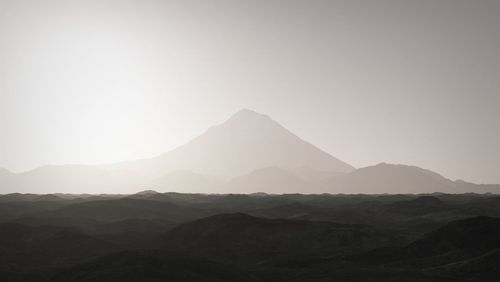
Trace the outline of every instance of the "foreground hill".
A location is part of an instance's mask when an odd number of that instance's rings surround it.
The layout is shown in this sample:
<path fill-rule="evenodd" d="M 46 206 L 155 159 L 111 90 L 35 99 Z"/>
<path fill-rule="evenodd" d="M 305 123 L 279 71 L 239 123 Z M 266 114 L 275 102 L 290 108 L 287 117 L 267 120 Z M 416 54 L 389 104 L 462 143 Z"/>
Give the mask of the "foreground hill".
<path fill-rule="evenodd" d="M 24 271 L 31 268 L 48 267 L 52 267 L 64 265 L 73 262 L 77 262 L 119 249 L 114 244 L 82 233 L 74 229 L 55 226 L 43 226 L 35 227 L 14 223 L 4 223 L 0 225 L 0 269 L 8 266 L 8 269 Z"/>
<path fill-rule="evenodd" d="M 199 281 L 202 282 L 240 282 L 262 281 L 236 269 L 234 267 L 230 267 L 203 259 L 161 254 L 157 252 L 122 252 L 103 257 L 59 271 L 50 281 L 55 282 L 135 282 L 139 281 L 144 282 L 156 282 L 160 281 L 183 282 Z"/>
<path fill-rule="evenodd" d="M 426 282 L 465 281 L 471 282 L 500 281 L 500 272 L 498 267 L 500 260 L 500 218 L 482 217 L 475 217 L 462 220 L 453 221 L 446 225 L 403 247 L 396 247 L 384 248 L 340 259 L 336 258 L 312 261 L 300 268 L 292 270 L 293 274 L 287 277 L 288 281 L 305 281 L 314 277 L 312 281 L 412 281 Z"/>
<path fill-rule="evenodd" d="M 401 250 L 402 251 L 399 261 L 403 260 L 424 265 L 428 265 L 443 264 L 484 254 L 485 253 L 500 248 L 500 219 L 491 217 L 481 216 L 452 222 L 420 239 Z"/>
<path fill-rule="evenodd" d="M 451 222 L 404 247 L 398 248 L 391 248 L 376 250 L 358 258 L 362 261 L 394 267 L 403 267 L 423 270 L 442 275 L 456 276 L 465 275 L 471 277 L 477 276 L 495 278 L 493 282 L 500 278 L 500 273 L 495 262 L 499 262 L 500 238 L 500 218 L 481 216 Z M 491 280 L 478 280 L 482 282 Z"/>
<path fill-rule="evenodd" d="M 500 281 L 498 267 L 500 243 L 500 196 L 471 194 L 387 195 L 307 195 L 299 194 L 269 195 L 264 193 L 219 195 L 164 193 L 148 190 L 131 195 L 123 195 L 118 199 L 109 196 L 69 195 L 9 195 L 4 202 L 0 201 L 0 282 L 93 281 L 337 281 L 475 281 Z"/>
<path fill-rule="evenodd" d="M 42 218 L 60 218 L 83 219 L 90 219 L 105 222 L 109 222 L 130 219 L 147 219 L 159 221 L 165 221 L 180 222 L 195 219 L 203 216 L 204 212 L 195 208 L 177 205 L 172 203 L 149 200 L 126 198 L 121 199 L 93 201 L 68 205 L 54 210 L 48 211 L 38 215 Z"/>
<path fill-rule="evenodd" d="M 339 256 L 350 254 L 388 245 L 393 242 L 393 237 L 364 226 L 338 224 L 327 222 L 318 222 L 278 219 L 267 219 L 255 217 L 240 213 L 234 214 L 223 214 L 205 218 L 181 225 L 167 233 L 162 240 L 164 249 L 208 258 L 227 263 L 244 264 L 263 264 L 276 263 L 280 261 L 312 256 Z"/>

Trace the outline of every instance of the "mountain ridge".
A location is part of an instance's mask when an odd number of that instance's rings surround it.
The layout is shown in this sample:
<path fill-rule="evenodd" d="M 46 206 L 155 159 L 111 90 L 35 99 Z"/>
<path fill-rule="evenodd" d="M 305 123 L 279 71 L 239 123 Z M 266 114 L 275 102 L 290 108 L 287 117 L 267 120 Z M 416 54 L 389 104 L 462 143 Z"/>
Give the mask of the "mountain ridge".
<path fill-rule="evenodd" d="M 0 193 L 18 192 L 25 193 L 36 193 L 40 191 L 47 193 L 107 193 L 120 194 L 149 189 L 161 191 L 216 193 L 251 193 L 255 192 L 276 193 L 336 193 L 353 194 L 360 193 L 375 194 L 390 193 L 413 194 L 438 192 L 451 193 L 475 192 L 480 193 L 500 193 L 500 185 L 490 184 L 474 184 L 459 180 L 452 181 L 432 171 L 413 166 L 382 163 L 372 166 L 357 169 L 325 152 L 297 136 L 268 116 L 248 109 L 243 109 L 234 114 L 226 121 L 210 128 L 182 146 L 153 158 L 124 162 L 103 166 L 81 165 L 77 164 L 56 166 L 48 165 L 30 171 L 19 173 L 12 173 L 4 169 L 0 169 Z M 274 173 L 269 172 L 269 168 L 274 168 Z"/>
<path fill-rule="evenodd" d="M 363 194 L 415 194 L 440 192 L 447 193 L 466 193 L 470 192 L 483 193 L 500 193 L 500 185 L 491 184 L 487 186 L 470 183 L 453 181 L 435 172 L 415 166 L 399 164 L 378 163 L 377 165 L 361 168 L 351 173 L 340 175 L 329 179 L 323 183 L 324 187 L 331 193 L 344 193 L 347 191 L 352 194 L 358 193 Z"/>

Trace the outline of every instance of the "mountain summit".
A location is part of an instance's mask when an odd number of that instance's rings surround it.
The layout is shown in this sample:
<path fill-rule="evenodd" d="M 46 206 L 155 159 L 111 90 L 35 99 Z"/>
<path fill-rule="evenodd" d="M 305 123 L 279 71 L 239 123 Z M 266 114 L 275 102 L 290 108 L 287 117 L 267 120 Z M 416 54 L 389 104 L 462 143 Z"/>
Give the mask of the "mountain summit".
<path fill-rule="evenodd" d="M 251 110 L 244 109 L 239 111 L 222 124 L 210 128 L 206 132 L 184 145 L 174 150 L 152 159 L 123 163 L 114 167 L 139 170 L 144 174 L 157 177 L 174 170 L 188 170 L 198 173 L 216 176 L 223 178 L 230 178 L 248 173 L 259 168 L 274 166 L 285 168 L 310 167 L 318 170 L 347 173 L 355 170 L 352 166 L 341 161 L 298 137 L 269 117 Z"/>
<path fill-rule="evenodd" d="M 246 124 L 246 126 L 249 126 L 253 124 L 255 125 L 259 123 L 273 123 L 279 125 L 273 120 L 268 116 L 264 114 L 261 114 L 252 110 L 246 109 L 241 109 L 230 117 L 224 124 L 227 126 L 233 124 L 237 126 L 242 126 L 240 125 Z"/>

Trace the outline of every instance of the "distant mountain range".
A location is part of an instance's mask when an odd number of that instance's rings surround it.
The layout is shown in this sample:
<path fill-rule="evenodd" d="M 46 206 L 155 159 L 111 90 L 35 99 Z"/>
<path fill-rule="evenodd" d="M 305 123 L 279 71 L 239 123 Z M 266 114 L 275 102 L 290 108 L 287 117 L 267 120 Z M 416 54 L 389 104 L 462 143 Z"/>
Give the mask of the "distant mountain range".
<path fill-rule="evenodd" d="M 74 193 L 130 193 L 141 190 L 150 189 L 161 191 L 216 193 L 252 193 L 256 192 L 275 193 L 342 193 L 346 194 L 365 193 L 375 194 L 384 193 L 428 193 L 433 192 L 456 193 L 474 192 L 479 193 L 500 193 L 500 185 L 478 185 L 461 181 L 451 181 L 431 171 L 412 166 L 384 164 L 358 169 L 336 158 L 298 137 L 267 116 L 248 110 L 241 110 L 221 125 L 215 126 L 186 144 L 155 158 L 125 162 L 103 166 L 77 165 L 47 166 L 23 173 L 13 173 L 0 168 L 0 193 L 20 192 L 25 193 L 51 193 L 55 192 Z"/>

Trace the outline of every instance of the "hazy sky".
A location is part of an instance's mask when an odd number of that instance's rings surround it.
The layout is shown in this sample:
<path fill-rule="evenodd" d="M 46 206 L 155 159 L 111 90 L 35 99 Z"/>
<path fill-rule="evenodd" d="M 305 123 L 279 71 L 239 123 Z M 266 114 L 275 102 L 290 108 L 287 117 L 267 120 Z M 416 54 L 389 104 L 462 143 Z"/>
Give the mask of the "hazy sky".
<path fill-rule="evenodd" d="M 357 168 L 383 162 L 412 164 L 434 170 L 448 177 L 480 182 L 500 182 L 500 0 L 332 1 L 275 1 L 271 0 L 223 1 L 84 0 L 78 1 L 0 0 L 0 166 L 15 171 L 28 170 L 44 164 L 87 163 L 103 163 L 154 156 L 180 145 L 201 133 L 208 127 L 221 122 L 241 108 L 249 108 L 267 114 L 298 135 Z"/>

